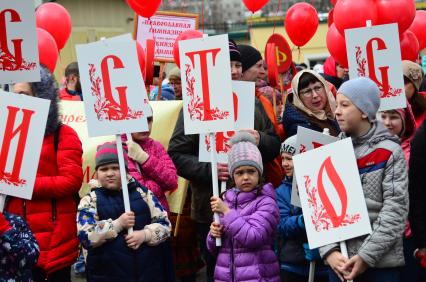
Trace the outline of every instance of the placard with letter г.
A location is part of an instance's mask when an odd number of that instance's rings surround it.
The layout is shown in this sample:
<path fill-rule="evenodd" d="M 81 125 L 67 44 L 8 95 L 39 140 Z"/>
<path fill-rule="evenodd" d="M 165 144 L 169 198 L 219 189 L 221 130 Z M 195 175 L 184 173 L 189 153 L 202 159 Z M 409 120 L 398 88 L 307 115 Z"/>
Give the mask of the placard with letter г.
<path fill-rule="evenodd" d="M 244 129 L 254 129 L 255 87 L 255 82 L 232 81 L 233 93 L 235 128 L 236 131 Z M 230 149 L 229 141 L 235 133 L 235 131 L 228 131 L 226 132 L 220 132 L 216 133 L 216 147 L 217 159 L 219 163 L 228 163 L 228 153 Z M 199 162 L 211 162 L 210 150 L 211 148 L 209 136 L 206 134 L 200 134 L 199 143 Z"/>
<path fill-rule="evenodd" d="M 351 79 L 357 77 L 368 77 L 374 81 L 380 89 L 381 97 L 380 111 L 403 108 L 406 108 L 406 100 L 403 76 L 400 46 L 398 28 L 397 23 L 360 28 L 350 29 L 345 30 L 345 34 L 347 51 L 349 68 L 349 75 Z"/>
<path fill-rule="evenodd" d="M 84 95 L 84 100 L 88 126 L 89 136 L 93 137 L 126 133 L 148 131 L 147 114 L 151 112 L 148 102 L 148 99 L 137 58 L 136 47 L 136 42 L 132 40 L 130 36 L 120 36 L 120 37 L 108 39 L 84 45 L 79 45 L 76 47 L 82 87 Z"/>
<path fill-rule="evenodd" d="M 39 59 L 37 38 L 35 18 L 35 12 L 34 1 L 23 0 L 3 1 L 0 1 L 0 84 L 9 84 L 17 82 L 31 82 L 40 81 L 40 76 Z"/>
<path fill-rule="evenodd" d="M 179 48 L 182 78 L 183 108 L 185 134 L 195 134 L 230 131 L 234 130 L 234 113 L 231 77 L 230 61 L 228 35 L 219 35 L 205 38 L 186 40 L 179 42 Z"/>
<path fill-rule="evenodd" d="M 338 138 L 333 136 L 329 135 L 300 126 L 298 126 L 297 129 L 296 154 L 303 153 L 320 147 L 334 142 L 339 140 Z M 298 189 L 296 183 L 296 178 L 293 174 L 292 191 L 291 200 L 291 204 L 295 206 L 301 207 L 300 198 L 299 199 Z"/>
<path fill-rule="evenodd" d="M 38 98 L 7 92 L 0 90 L 0 194 L 4 194 L 31 200 L 36 176 L 39 163 L 40 154 L 44 137 L 46 124 L 49 111 L 50 101 L 45 99 Z"/>
<path fill-rule="evenodd" d="M 347 138 L 295 156 L 293 158 L 299 192 L 309 245 L 311 249 L 317 248 L 329 244 L 339 242 L 371 233 L 371 227 L 364 196 L 351 139 Z"/>

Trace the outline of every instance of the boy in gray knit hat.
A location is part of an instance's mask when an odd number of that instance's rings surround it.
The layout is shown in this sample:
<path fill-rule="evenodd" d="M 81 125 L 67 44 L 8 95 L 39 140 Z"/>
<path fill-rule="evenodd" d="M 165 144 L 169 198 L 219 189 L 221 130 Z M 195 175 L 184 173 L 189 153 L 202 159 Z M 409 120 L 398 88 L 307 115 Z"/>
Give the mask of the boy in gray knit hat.
<path fill-rule="evenodd" d="M 331 244 L 320 248 L 320 254 L 328 263 L 332 269 L 329 274 L 330 281 L 350 280 L 357 279 L 370 282 L 399 281 L 399 267 L 404 265 L 403 245 L 402 240 L 408 209 L 408 181 L 407 168 L 404 155 L 397 136 L 393 135 L 385 128 L 383 124 L 375 119 L 380 103 L 380 92 L 376 84 L 368 78 L 362 77 L 344 82 L 338 90 L 336 98 L 337 103 L 336 118 L 342 131 L 342 137 L 350 137 L 352 140 L 369 216 L 372 227 L 372 233 L 365 237 L 359 237 L 346 241 L 348 250 L 349 258 L 346 258 L 342 255 L 338 244 Z"/>

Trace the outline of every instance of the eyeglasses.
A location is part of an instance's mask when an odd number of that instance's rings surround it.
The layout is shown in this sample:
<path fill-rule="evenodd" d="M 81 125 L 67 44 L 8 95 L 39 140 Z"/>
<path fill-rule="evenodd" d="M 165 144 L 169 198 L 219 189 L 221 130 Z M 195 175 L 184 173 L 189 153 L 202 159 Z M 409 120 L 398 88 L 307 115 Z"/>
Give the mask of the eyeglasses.
<path fill-rule="evenodd" d="M 325 88 L 322 86 L 316 86 L 312 88 L 308 88 L 300 91 L 299 94 L 307 98 L 312 97 L 312 93 L 314 92 L 318 94 L 322 93 L 320 92 Z"/>

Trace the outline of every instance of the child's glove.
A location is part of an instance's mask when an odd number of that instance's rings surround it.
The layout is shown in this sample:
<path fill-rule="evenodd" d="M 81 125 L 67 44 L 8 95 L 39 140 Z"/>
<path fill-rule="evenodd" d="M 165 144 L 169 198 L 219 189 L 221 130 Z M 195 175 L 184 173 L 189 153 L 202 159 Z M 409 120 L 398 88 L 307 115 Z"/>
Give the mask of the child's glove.
<path fill-rule="evenodd" d="M 424 249 L 416 249 L 414 253 L 414 255 L 419 261 L 420 265 L 422 268 L 426 268 L 426 250 Z"/>
<path fill-rule="evenodd" d="M 297 223 L 298 225 L 301 229 L 305 229 L 305 227 L 303 215 L 299 215 L 297 219 Z"/>
<path fill-rule="evenodd" d="M 0 212 L 0 235 L 4 234 L 7 230 L 8 231 L 11 227 L 8 221 L 4 216 L 3 213 Z"/>
<path fill-rule="evenodd" d="M 303 243 L 303 246 L 305 254 L 305 258 L 309 261 L 313 261 L 320 260 L 321 258 L 318 249 L 313 249 L 311 250 L 308 243 Z"/>
<path fill-rule="evenodd" d="M 128 247 L 133 249 L 136 250 L 141 246 L 144 242 L 149 241 L 150 238 L 147 238 L 151 235 L 149 230 L 137 230 L 128 235 L 125 236 L 125 239 Z"/>
<path fill-rule="evenodd" d="M 144 164 L 147 160 L 149 156 L 141 147 L 139 144 L 131 140 L 129 140 L 126 142 L 128 149 L 128 156 L 132 159 L 136 161 L 140 164 Z"/>

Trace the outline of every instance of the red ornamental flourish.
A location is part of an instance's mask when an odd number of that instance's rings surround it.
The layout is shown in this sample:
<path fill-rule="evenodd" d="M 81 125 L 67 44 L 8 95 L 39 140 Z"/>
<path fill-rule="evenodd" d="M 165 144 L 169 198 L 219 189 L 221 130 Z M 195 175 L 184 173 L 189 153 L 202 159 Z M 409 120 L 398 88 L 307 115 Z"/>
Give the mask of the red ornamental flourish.
<path fill-rule="evenodd" d="M 4 172 L 0 174 L 0 183 L 4 183 L 8 185 L 13 185 L 17 187 L 22 187 L 26 184 L 26 180 L 22 179 L 12 179 L 12 177 L 10 173 Z"/>
<path fill-rule="evenodd" d="M 91 94 L 96 97 L 96 101 L 94 105 L 94 110 L 96 113 L 98 120 L 101 121 L 105 119 L 110 121 L 113 120 L 125 120 L 138 119 L 143 117 L 143 111 L 134 111 L 129 108 L 128 112 L 126 115 L 122 113 L 121 108 L 117 105 L 106 99 L 102 95 L 100 86 L 102 82 L 102 79 L 96 75 L 96 68 L 93 64 L 89 64 L 89 73 L 91 85 Z"/>
<path fill-rule="evenodd" d="M 358 76 L 363 77 L 367 77 L 366 68 L 367 61 L 366 60 L 362 55 L 362 51 L 360 46 L 355 47 L 356 51 L 356 55 L 357 69 Z M 396 88 L 396 89 L 389 86 L 389 91 L 386 93 L 384 93 L 383 86 L 380 84 L 376 83 L 379 88 L 381 94 L 381 98 L 395 97 L 401 95 L 402 93 L 402 89 L 400 88 Z"/>
<path fill-rule="evenodd" d="M 222 153 L 227 154 L 230 150 L 230 145 L 228 142 L 231 138 L 223 136 L 223 140 L 224 144 L 222 151 L 220 148 L 218 151 L 218 147 L 219 147 L 217 143 L 218 141 L 216 137 L 216 152 L 218 153 Z M 210 152 L 211 148 L 210 142 L 210 138 L 209 135 L 206 135 L 205 138 L 205 142 L 207 149 L 208 152 Z"/>
<path fill-rule="evenodd" d="M 186 68 L 185 72 L 187 87 L 186 85 L 186 89 L 190 99 L 187 108 L 191 120 L 197 120 L 204 121 L 204 104 L 199 96 L 195 95 L 195 78 L 192 74 L 192 69 L 190 65 L 186 64 Z M 217 107 L 210 110 L 212 119 L 215 120 L 220 120 L 229 117 L 229 111 L 220 111 Z"/>
<path fill-rule="evenodd" d="M 0 49 L 0 70 L 5 71 L 15 71 L 20 70 L 18 71 L 25 70 L 32 70 L 36 68 L 36 63 L 34 62 L 26 62 L 24 59 L 22 62 L 18 67 L 17 63 L 15 57 L 14 57 Z"/>
<path fill-rule="evenodd" d="M 311 187 L 311 179 L 308 175 L 304 176 L 305 180 L 305 188 L 307 195 L 309 208 L 312 210 L 311 219 L 312 224 L 313 224 L 316 231 L 320 232 L 324 230 L 329 230 L 332 228 L 336 228 L 353 224 L 360 220 L 360 214 L 351 215 L 345 214 L 343 219 L 339 225 L 340 226 L 334 226 L 331 218 L 318 196 L 318 189 L 315 187 Z"/>

